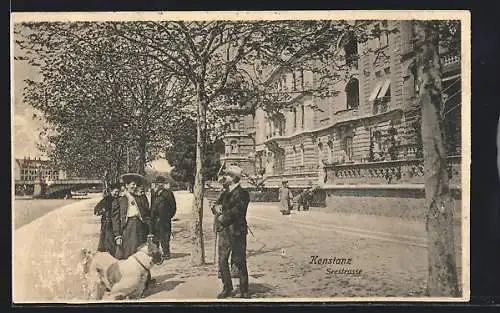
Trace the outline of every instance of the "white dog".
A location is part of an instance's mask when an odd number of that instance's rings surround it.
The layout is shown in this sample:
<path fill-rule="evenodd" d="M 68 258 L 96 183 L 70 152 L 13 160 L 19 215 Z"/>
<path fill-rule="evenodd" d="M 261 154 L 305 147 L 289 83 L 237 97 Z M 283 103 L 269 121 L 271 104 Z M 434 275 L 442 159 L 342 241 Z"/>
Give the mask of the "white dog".
<path fill-rule="evenodd" d="M 118 260 L 107 252 L 93 252 L 86 249 L 82 249 L 82 265 L 84 274 L 90 284 L 90 298 L 97 300 L 105 299 L 110 300 L 136 299 L 141 297 L 146 287 L 148 276 L 153 265 L 161 263 L 161 255 L 160 251 L 156 245 L 150 241 L 140 246 L 135 254 L 124 260 Z"/>

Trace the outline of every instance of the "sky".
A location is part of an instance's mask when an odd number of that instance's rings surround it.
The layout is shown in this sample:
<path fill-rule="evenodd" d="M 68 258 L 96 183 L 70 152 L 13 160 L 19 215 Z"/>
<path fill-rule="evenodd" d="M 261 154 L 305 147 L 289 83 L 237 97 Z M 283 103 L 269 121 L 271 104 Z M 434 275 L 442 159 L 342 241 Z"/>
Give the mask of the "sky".
<path fill-rule="evenodd" d="M 35 144 L 39 134 L 39 130 L 45 125 L 43 121 L 33 119 L 34 110 L 29 104 L 25 103 L 22 94 L 23 89 L 25 85 L 24 80 L 28 78 L 33 79 L 38 79 L 40 76 L 37 70 L 24 61 L 15 61 L 12 69 L 13 78 L 12 82 L 13 86 L 13 91 L 12 95 L 13 99 L 13 103 L 12 107 L 13 111 L 13 117 L 12 119 L 14 128 L 13 132 L 14 140 L 14 158 L 22 158 L 26 156 L 35 157 L 41 157 L 44 155 L 37 149 Z M 18 56 L 22 54 L 17 45 L 14 48 L 14 56 Z"/>
<path fill-rule="evenodd" d="M 25 61 L 14 61 L 11 74 L 13 77 L 12 81 L 13 87 L 12 97 L 13 97 L 11 106 L 13 114 L 12 118 L 13 128 L 13 152 L 14 158 L 35 157 L 40 157 L 44 159 L 45 155 L 37 149 L 36 144 L 40 131 L 46 123 L 41 120 L 32 118 L 35 112 L 34 108 L 23 100 L 22 93 L 25 86 L 24 79 L 30 79 L 37 80 L 41 77 L 36 68 L 30 65 Z M 171 167 L 166 159 L 159 159 L 150 163 L 150 167 L 160 172 L 170 172 Z M 14 47 L 14 56 L 21 56 L 23 51 L 16 45 Z"/>

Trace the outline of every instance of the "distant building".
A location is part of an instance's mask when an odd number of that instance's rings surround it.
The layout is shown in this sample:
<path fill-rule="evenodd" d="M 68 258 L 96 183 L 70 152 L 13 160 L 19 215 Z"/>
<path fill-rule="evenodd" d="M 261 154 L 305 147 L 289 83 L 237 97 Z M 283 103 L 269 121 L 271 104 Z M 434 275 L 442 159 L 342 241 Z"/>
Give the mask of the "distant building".
<path fill-rule="evenodd" d="M 370 24 L 371 28 L 383 27 L 398 28 L 399 32 L 384 34 L 365 43 L 358 43 L 354 37 L 347 35 L 339 41 L 338 48 L 344 53 L 346 65 L 349 69 L 332 88 L 341 91 L 336 95 L 321 98 L 310 92 L 317 83 L 317 75 L 309 70 L 291 71 L 285 67 L 276 68 L 269 75 L 267 83 L 273 90 L 291 93 L 293 105 L 288 109 L 271 116 L 261 109 L 256 110 L 254 117 L 250 115 L 234 122 L 232 129 L 225 137 L 226 152 L 223 158 L 227 163 L 241 166 L 247 173 L 264 172 L 268 180 L 268 185 L 277 186 L 282 179 L 286 178 L 292 186 L 309 186 L 317 184 L 375 184 L 400 182 L 421 183 L 423 178 L 422 148 L 420 138 L 420 110 L 417 98 L 417 83 L 410 66 L 414 59 L 411 38 L 411 21 L 388 21 L 388 26 L 376 21 Z M 441 50 L 443 63 L 445 104 L 444 110 L 448 141 L 448 151 L 454 167 L 450 171 L 455 180 L 459 178 L 461 125 L 460 106 L 460 57 Z"/>
<path fill-rule="evenodd" d="M 15 159 L 14 168 L 14 174 L 15 180 L 25 181 L 30 182 L 41 180 L 45 182 L 59 180 L 63 180 L 67 178 L 66 172 L 62 170 L 52 168 L 48 160 L 43 160 L 40 158 L 34 158 L 26 157 L 22 159 Z"/>

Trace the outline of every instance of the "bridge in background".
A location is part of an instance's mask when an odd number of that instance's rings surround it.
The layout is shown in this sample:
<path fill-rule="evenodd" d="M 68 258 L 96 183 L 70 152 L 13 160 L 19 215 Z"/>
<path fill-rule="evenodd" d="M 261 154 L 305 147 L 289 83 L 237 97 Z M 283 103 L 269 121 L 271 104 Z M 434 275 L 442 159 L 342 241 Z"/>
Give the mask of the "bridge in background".
<path fill-rule="evenodd" d="M 103 184 L 102 180 L 97 179 L 75 178 L 69 178 L 69 179 L 49 181 L 44 182 L 38 181 L 19 180 L 15 180 L 15 184 L 16 190 L 23 186 L 33 188 L 33 196 L 49 196 L 65 195 L 70 194 L 71 191 L 79 190 L 87 188 L 103 188 Z"/>

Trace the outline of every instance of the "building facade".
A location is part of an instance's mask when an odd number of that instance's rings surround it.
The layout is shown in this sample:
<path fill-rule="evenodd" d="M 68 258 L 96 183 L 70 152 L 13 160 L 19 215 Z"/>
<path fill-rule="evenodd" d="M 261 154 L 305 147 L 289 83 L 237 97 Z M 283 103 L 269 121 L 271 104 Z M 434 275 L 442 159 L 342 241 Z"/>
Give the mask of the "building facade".
<path fill-rule="evenodd" d="M 268 186 L 278 186 L 283 179 L 288 180 L 291 186 L 302 188 L 319 184 L 327 187 L 331 185 L 417 183 L 423 182 L 422 147 L 420 137 L 420 109 L 417 99 L 417 86 L 414 72 L 411 65 L 414 61 L 411 34 L 411 21 L 383 21 L 370 24 L 371 28 L 398 28 L 397 32 L 383 33 L 378 37 L 362 43 L 357 43 L 354 36 L 346 35 L 339 43 L 339 51 L 344 54 L 347 71 L 331 88 L 338 91 L 334 96 L 320 97 L 308 91 L 318 83 L 316 74 L 308 70 L 291 71 L 286 68 L 275 69 L 266 81 L 274 90 L 290 93 L 293 104 L 289 108 L 271 116 L 261 109 L 257 109 L 254 116 L 248 116 L 234 123 L 232 131 L 225 137 L 226 153 L 224 157 L 228 164 L 240 165 L 248 174 L 264 173 Z M 461 123 L 460 118 L 460 56 L 449 54 L 443 49 L 442 56 L 445 102 L 444 113 L 448 139 L 449 169 L 452 182 L 459 184 Z"/>
<path fill-rule="evenodd" d="M 14 177 L 16 181 L 21 181 L 30 182 L 41 181 L 45 182 L 59 180 L 63 180 L 67 178 L 66 172 L 62 170 L 54 169 L 50 167 L 49 161 L 38 158 L 34 158 L 26 157 L 22 159 L 15 159 L 14 166 Z"/>

